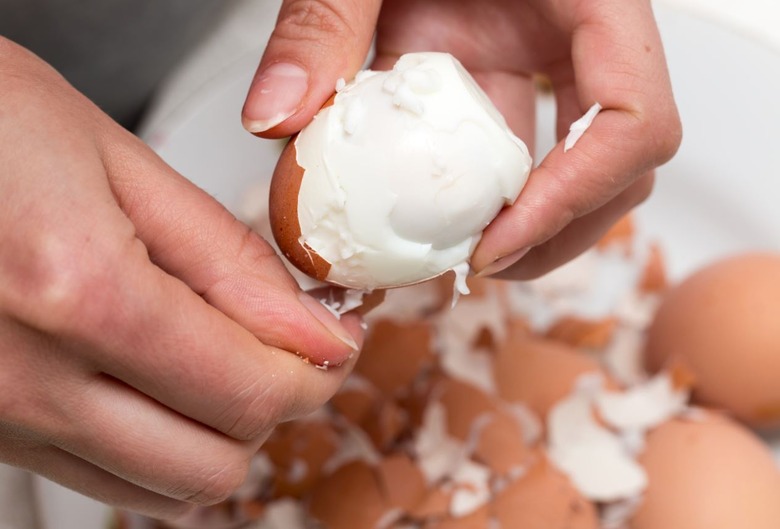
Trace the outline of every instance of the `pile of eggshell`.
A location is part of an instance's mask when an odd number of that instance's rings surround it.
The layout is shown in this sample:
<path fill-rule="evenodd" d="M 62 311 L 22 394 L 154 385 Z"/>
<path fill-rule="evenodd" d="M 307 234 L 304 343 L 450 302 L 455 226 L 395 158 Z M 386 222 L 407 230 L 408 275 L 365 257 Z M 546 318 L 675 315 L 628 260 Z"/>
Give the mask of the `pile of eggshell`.
<path fill-rule="evenodd" d="M 734 529 L 777 529 L 780 525 L 780 469 L 767 446 L 753 430 L 778 428 L 780 419 L 780 255 L 752 254 L 719 261 L 671 288 L 667 281 L 660 247 L 638 235 L 630 216 L 617 225 L 597 246 L 569 264 L 537 281 L 516 283 L 470 278 L 472 293 L 451 306 L 452 280 L 447 277 L 388 292 L 385 302 L 370 314 L 367 341 L 353 375 L 325 407 L 310 417 L 280 425 L 255 458 L 247 483 L 226 503 L 198 510 L 179 522 L 155 525 L 168 528 L 347 529 Z"/>

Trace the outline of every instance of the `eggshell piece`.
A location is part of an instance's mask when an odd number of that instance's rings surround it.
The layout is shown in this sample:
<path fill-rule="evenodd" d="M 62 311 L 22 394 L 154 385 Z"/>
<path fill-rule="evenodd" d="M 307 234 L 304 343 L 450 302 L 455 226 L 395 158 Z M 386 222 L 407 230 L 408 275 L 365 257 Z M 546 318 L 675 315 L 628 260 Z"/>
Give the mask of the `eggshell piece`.
<path fill-rule="evenodd" d="M 609 230 L 605 233 L 597 243 L 596 247 L 603 250 L 616 246 L 624 249 L 628 255 L 636 235 L 636 231 L 635 220 L 633 214 L 628 214 L 623 217 L 617 222 L 611 226 Z"/>
<path fill-rule="evenodd" d="M 450 486 L 440 485 L 429 489 L 419 504 L 408 512 L 411 517 L 419 520 L 444 518 L 448 514 L 453 492 Z"/>
<path fill-rule="evenodd" d="M 499 476 L 524 467 L 530 456 L 530 450 L 525 441 L 526 436 L 519 421 L 493 396 L 486 394 L 476 387 L 454 380 L 449 379 L 440 384 L 435 390 L 447 413 L 447 427 L 451 436 L 474 445 L 472 457 L 490 467 Z"/>
<path fill-rule="evenodd" d="M 275 466 L 274 481 L 274 495 L 279 496 L 289 496 L 300 497 L 309 492 L 314 484 L 320 477 L 324 466 L 337 449 L 339 438 L 332 425 L 323 421 L 298 421 L 280 424 L 263 446 L 262 451 L 266 453 Z"/>
<path fill-rule="evenodd" d="M 379 407 L 374 410 L 365 417 L 361 425 L 364 431 L 372 441 L 377 449 L 381 452 L 389 450 L 400 435 L 405 430 L 408 423 L 406 412 L 390 399 L 385 399 L 380 402 Z"/>
<path fill-rule="evenodd" d="M 295 143 L 296 136 L 293 136 L 283 150 L 277 163 L 271 183 L 269 195 L 269 214 L 271 230 L 278 247 L 285 257 L 297 268 L 309 276 L 319 281 L 323 281 L 327 278 L 331 265 L 312 249 L 300 241 L 301 237 L 301 229 L 298 214 L 298 197 L 304 173 L 303 168 L 297 163 L 297 153 Z"/>
<path fill-rule="evenodd" d="M 390 507 L 408 512 L 420 504 L 427 496 L 427 486 L 423 475 L 414 461 L 402 452 L 386 456 L 380 463 L 378 469 L 383 491 Z"/>
<path fill-rule="evenodd" d="M 494 371 L 499 395 L 508 402 L 523 402 L 539 417 L 546 417 L 552 407 L 572 391 L 579 376 L 586 373 L 600 373 L 601 369 L 596 361 L 577 350 L 561 343 L 528 335 L 524 328 L 517 330 L 513 328 L 506 342 L 497 352 Z"/>
<path fill-rule="evenodd" d="M 524 469 L 531 459 L 531 449 L 526 443 L 526 436 L 517 420 L 504 412 L 493 416 L 481 427 L 473 457 L 487 465 L 498 476 L 503 476 Z"/>
<path fill-rule="evenodd" d="M 424 321 L 400 323 L 389 320 L 382 320 L 374 323 L 367 336 L 359 359 L 354 370 L 360 374 L 386 395 L 393 395 L 411 384 L 421 370 L 432 362 L 433 354 L 431 345 L 432 335 L 430 324 Z"/>
<path fill-rule="evenodd" d="M 459 517 L 450 516 L 442 518 L 430 520 L 423 527 L 426 529 L 468 529 L 485 528 L 490 527 L 489 509 L 485 506 L 465 516 Z"/>
<path fill-rule="evenodd" d="M 372 392 L 357 388 L 347 388 L 341 390 L 333 396 L 329 402 L 332 408 L 341 416 L 345 418 L 353 424 L 358 425 L 367 417 L 378 404 L 378 395 Z"/>
<path fill-rule="evenodd" d="M 574 347 L 598 350 L 605 348 L 611 340 L 618 323 L 616 317 L 611 317 L 599 319 L 590 319 L 574 316 L 563 316 L 555 322 L 546 334 L 547 338 L 560 341 Z"/>
<path fill-rule="evenodd" d="M 641 504 L 630 525 L 631 529 L 731 529 L 735 528 L 774 529 L 780 526 L 780 470 L 766 446 L 748 430 L 725 418 L 709 413 L 694 421 L 676 419 L 668 422 L 649 433 L 646 450 L 639 459 L 649 475 L 649 484 Z"/>
<path fill-rule="evenodd" d="M 727 410 L 741 420 L 754 427 L 775 428 L 780 426 L 780 384 L 777 377 L 780 372 L 780 326 L 778 318 L 780 311 L 780 254 L 748 253 L 721 260 L 703 268 L 666 293 L 649 329 L 646 347 L 646 362 L 652 372 L 658 371 L 671 361 L 681 362 L 692 372 L 696 380 L 694 402 Z"/>
<path fill-rule="evenodd" d="M 664 256 L 660 245 L 656 244 L 650 244 L 649 251 L 642 273 L 639 284 L 639 291 L 646 293 L 660 293 L 667 289 L 669 285 L 669 281 L 667 277 L 666 266 Z"/>
<path fill-rule="evenodd" d="M 518 479 L 509 483 L 496 497 L 491 506 L 492 513 L 498 521 L 501 528 L 543 529 L 598 529 L 599 523 L 597 512 L 594 505 L 579 494 L 566 477 L 552 466 L 541 451 L 537 451 L 536 456 L 537 461 L 527 472 Z"/>
<path fill-rule="evenodd" d="M 390 507 L 383 494 L 379 480 L 373 468 L 363 462 L 354 461 L 339 468 L 332 474 L 319 481 L 312 494 L 309 509 L 310 514 L 328 529 L 356 529 L 373 528 L 389 511 Z"/>

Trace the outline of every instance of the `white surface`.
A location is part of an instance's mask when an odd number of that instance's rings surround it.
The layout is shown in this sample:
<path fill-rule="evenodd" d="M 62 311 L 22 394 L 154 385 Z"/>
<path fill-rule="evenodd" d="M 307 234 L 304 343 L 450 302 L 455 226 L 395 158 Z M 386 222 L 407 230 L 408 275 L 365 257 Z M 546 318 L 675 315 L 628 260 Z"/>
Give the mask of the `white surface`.
<path fill-rule="evenodd" d="M 720 255 L 739 250 L 761 248 L 780 249 L 780 148 L 776 147 L 780 108 L 776 101 L 780 86 L 780 4 L 775 0 L 666 0 L 657 10 L 685 130 L 683 145 L 675 160 L 660 170 L 654 195 L 640 210 L 641 224 L 664 242 L 674 275 L 679 276 Z M 232 44 L 217 43 L 202 54 L 203 60 L 195 60 L 173 82 L 147 124 L 145 138 L 172 165 L 235 211 L 242 206 L 241 200 L 252 184 L 271 175 L 280 144 L 256 139 L 242 130 L 239 111 L 267 34 L 248 32 L 246 21 L 229 29 L 226 39 Z M 98 529 L 107 511 L 76 494 L 43 482 L 38 485 L 47 529 Z M 258 20 L 269 5 L 273 11 L 279 1 L 247 2 L 248 10 Z M 666 3 L 684 6 L 684 13 L 664 7 Z"/>

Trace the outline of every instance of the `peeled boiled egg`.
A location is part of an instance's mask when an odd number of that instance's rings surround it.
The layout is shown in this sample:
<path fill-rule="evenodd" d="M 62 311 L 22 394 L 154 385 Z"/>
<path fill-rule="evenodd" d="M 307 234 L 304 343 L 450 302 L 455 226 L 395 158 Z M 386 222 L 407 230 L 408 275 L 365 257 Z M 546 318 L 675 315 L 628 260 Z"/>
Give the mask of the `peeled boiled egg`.
<path fill-rule="evenodd" d="M 646 360 L 649 368 L 655 371 L 671 361 L 679 362 L 687 368 L 695 378 L 694 397 L 698 402 L 726 410 L 751 426 L 769 428 L 780 427 L 780 322 L 780 255 L 767 253 L 747 253 L 720 260 L 698 271 L 666 294 L 649 329 L 646 350 Z"/>
<path fill-rule="evenodd" d="M 338 93 L 286 147 L 279 160 L 272 180 L 269 211 L 274 238 L 285 256 L 299 269 L 319 280 L 357 289 L 388 288 L 421 282 L 451 270 L 464 277 L 468 270 L 468 261 L 485 228 L 503 207 L 514 202 L 524 185 L 532 164 L 526 145 L 514 135 L 482 89 L 454 57 L 445 53 L 410 53 L 402 56 L 391 71 L 362 71 Z"/>

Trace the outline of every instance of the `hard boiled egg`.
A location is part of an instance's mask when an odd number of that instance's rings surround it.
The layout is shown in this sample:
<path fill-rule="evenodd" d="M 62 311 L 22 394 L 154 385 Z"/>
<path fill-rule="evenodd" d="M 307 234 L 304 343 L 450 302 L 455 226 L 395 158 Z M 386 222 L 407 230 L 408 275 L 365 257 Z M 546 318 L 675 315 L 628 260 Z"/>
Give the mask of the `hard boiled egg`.
<path fill-rule="evenodd" d="M 649 330 L 646 348 L 648 366 L 654 371 L 673 360 L 685 366 L 695 377 L 694 397 L 701 403 L 727 410 L 751 426 L 769 428 L 780 427 L 780 255 L 768 253 L 749 253 L 730 257 L 706 266 L 672 289 L 665 296 Z"/>
<path fill-rule="evenodd" d="M 630 529 L 730 529 L 734 528 L 773 529 L 780 527 L 780 473 L 771 453 L 759 439 L 745 428 L 724 418 L 702 411 L 698 418 L 672 420 L 659 427 L 648 435 L 646 451 L 638 458 L 648 473 L 648 487 L 637 512 L 630 524 Z"/>
<path fill-rule="evenodd" d="M 357 289 L 387 288 L 416 283 L 452 270 L 463 276 L 468 272 L 468 261 L 485 228 L 504 206 L 514 203 L 530 172 L 531 158 L 524 143 L 511 132 L 501 114 L 456 58 L 446 53 L 410 53 L 402 56 L 391 71 L 364 71 L 342 89 L 288 145 L 281 156 L 272 180 L 269 210 L 274 237 L 283 253 L 295 266 L 316 279 Z"/>

